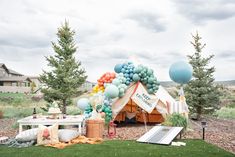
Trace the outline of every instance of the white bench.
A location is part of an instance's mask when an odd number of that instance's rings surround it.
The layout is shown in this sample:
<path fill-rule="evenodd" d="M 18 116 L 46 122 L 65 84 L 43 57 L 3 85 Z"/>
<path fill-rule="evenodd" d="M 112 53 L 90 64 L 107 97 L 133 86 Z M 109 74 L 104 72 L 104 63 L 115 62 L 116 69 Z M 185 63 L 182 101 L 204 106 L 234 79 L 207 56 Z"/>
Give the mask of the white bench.
<path fill-rule="evenodd" d="M 19 124 L 19 132 L 22 132 L 23 130 L 23 126 L 27 126 L 27 125 L 31 126 L 46 125 L 52 125 L 56 123 L 59 125 L 76 125 L 78 126 L 78 130 L 81 135 L 82 133 L 82 127 L 84 127 L 84 116 L 82 115 L 74 115 L 76 116 L 70 115 L 66 115 L 66 118 L 64 119 L 50 119 L 46 118 L 49 116 L 41 116 L 35 119 L 34 120 L 32 116 L 26 117 L 17 121 Z"/>

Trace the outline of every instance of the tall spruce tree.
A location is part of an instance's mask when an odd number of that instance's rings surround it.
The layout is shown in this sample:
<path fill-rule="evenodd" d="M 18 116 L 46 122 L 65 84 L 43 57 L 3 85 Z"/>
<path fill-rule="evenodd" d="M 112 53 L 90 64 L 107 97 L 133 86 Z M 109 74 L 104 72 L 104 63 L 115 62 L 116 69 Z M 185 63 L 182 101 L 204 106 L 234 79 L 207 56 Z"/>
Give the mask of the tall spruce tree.
<path fill-rule="evenodd" d="M 209 67 L 208 63 L 209 64 L 214 55 L 210 55 L 209 57 L 203 57 L 202 54 L 202 50 L 205 48 L 206 44 L 202 44 L 201 42 L 201 38 L 197 32 L 195 35 L 192 35 L 193 41 L 191 41 L 191 43 L 194 47 L 195 51 L 193 55 L 188 55 L 189 61 L 193 68 L 193 78 L 185 87 L 185 93 L 190 110 L 192 113 L 196 113 L 196 117 L 194 117 L 198 120 L 200 119 L 202 114 L 205 114 L 214 112 L 219 106 L 219 100 L 220 93 L 217 85 L 214 84 L 214 79 L 213 75 L 215 71 L 215 67 Z"/>
<path fill-rule="evenodd" d="M 43 73 L 40 77 L 40 79 L 45 86 L 46 87 L 42 89 L 42 93 L 44 93 L 44 99 L 49 102 L 60 101 L 59 106 L 64 114 L 66 114 L 66 106 L 70 103 L 73 96 L 81 94 L 81 91 L 79 91 L 79 87 L 84 83 L 87 77 L 85 74 L 85 70 L 81 67 L 81 62 L 76 60 L 74 56 L 76 52 L 77 48 L 74 39 L 75 31 L 71 30 L 67 21 L 58 29 L 57 36 L 58 38 L 57 43 L 52 42 L 52 46 L 56 55 L 45 57 L 48 62 L 48 66 L 52 67 L 50 72 L 43 71 Z"/>

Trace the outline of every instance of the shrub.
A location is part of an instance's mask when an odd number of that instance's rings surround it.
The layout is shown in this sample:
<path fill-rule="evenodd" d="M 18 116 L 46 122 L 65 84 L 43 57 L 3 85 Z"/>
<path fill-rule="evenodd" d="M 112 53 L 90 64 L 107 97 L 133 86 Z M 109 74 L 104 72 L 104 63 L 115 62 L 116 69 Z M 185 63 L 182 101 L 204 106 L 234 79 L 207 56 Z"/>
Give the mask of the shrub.
<path fill-rule="evenodd" d="M 34 111 L 30 108 L 25 108 L 11 107 L 8 107 L 4 108 L 4 117 L 7 118 L 21 118 L 26 117 L 32 115 L 32 111 Z"/>
<path fill-rule="evenodd" d="M 227 106 L 229 108 L 235 108 L 235 103 L 232 103 Z"/>
<path fill-rule="evenodd" d="M 77 108 L 79 107 L 72 106 L 68 106 L 67 110 L 67 114 L 72 115 L 77 115 L 81 114 L 81 111 Z"/>
<path fill-rule="evenodd" d="M 31 98 L 31 100 L 38 102 L 42 100 L 43 98 L 43 96 L 41 95 L 33 95 Z"/>
<path fill-rule="evenodd" d="M 235 108 L 226 107 L 222 107 L 221 109 L 217 111 L 215 115 L 219 118 L 231 119 L 235 119 Z"/>
<path fill-rule="evenodd" d="M 33 112 L 33 107 L 7 107 L 3 108 L 4 113 L 4 117 L 7 118 L 23 118 L 29 116 L 31 116 Z M 44 112 L 38 108 L 37 109 L 37 113 L 41 113 L 43 114 L 46 112 Z"/>
<path fill-rule="evenodd" d="M 0 119 L 4 118 L 3 117 L 3 111 L 0 110 Z"/>
<path fill-rule="evenodd" d="M 188 123 L 186 118 L 180 114 L 176 113 L 172 113 L 174 114 L 167 116 L 167 117 L 163 123 L 162 124 L 166 126 L 169 126 L 182 127 L 185 129 L 187 128 Z"/>

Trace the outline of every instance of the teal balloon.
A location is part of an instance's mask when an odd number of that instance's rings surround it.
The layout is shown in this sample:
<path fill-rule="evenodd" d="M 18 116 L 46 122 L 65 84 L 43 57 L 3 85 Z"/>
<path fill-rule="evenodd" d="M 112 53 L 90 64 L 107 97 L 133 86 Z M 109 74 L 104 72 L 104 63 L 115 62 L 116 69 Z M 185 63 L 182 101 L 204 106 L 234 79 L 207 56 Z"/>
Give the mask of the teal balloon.
<path fill-rule="evenodd" d="M 112 85 L 110 85 L 105 88 L 105 93 L 104 91 L 105 96 L 112 99 L 118 97 L 119 93 L 119 90 L 117 86 L 110 84 Z"/>
<path fill-rule="evenodd" d="M 154 92 L 152 88 L 148 90 L 149 95 L 150 94 L 153 94 Z"/>
<path fill-rule="evenodd" d="M 120 93 L 124 93 L 125 91 L 125 89 L 124 88 L 120 88 L 119 91 Z"/>
<path fill-rule="evenodd" d="M 140 79 L 139 75 L 138 74 L 134 74 L 133 77 L 132 77 L 135 82 L 139 81 Z"/>
<path fill-rule="evenodd" d="M 134 72 L 135 73 L 140 73 L 141 71 L 139 67 L 135 67 Z"/>
<path fill-rule="evenodd" d="M 185 84 L 189 82 L 191 80 L 192 76 L 193 70 L 192 66 L 188 63 L 184 61 L 178 61 L 180 62 L 176 62 L 172 64 L 169 70 L 169 74 L 171 79 L 175 82 L 181 84 Z"/>
<path fill-rule="evenodd" d="M 88 109 L 90 105 L 89 102 L 90 101 L 86 98 L 82 98 L 77 101 L 77 106 L 80 110 L 85 111 L 87 107 L 87 109 Z"/>
<path fill-rule="evenodd" d="M 122 69 L 123 65 L 121 64 L 117 64 L 116 66 L 115 64 L 114 70 L 117 74 L 118 73 L 122 72 Z"/>
<path fill-rule="evenodd" d="M 150 77 L 153 73 L 153 70 L 152 69 L 148 69 L 147 73 Z"/>
<path fill-rule="evenodd" d="M 117 86 L 119 86 L 121 84 L 120 80 L 118 80 L 117 78 L 113 80 L 112 83 L 113 84 Z"/>
<path fill-rule="evenodd" d="M 151 88 L 153 86 L 150 84 L 145 85 L 148 87 L 146 88 Z"/>
<path fill-rule="evenodd" d="M 105 114 L 106 113 L 110 113 L 111 111 L 111 109 L 107 107 L 104 109 Z"/>
<path fill-rule="evenodd" d="M 154 83 L 154 79 L 155 78 L 151 77 L 148 79 L 148 83 L 150 83 L 150 84 Z"/>

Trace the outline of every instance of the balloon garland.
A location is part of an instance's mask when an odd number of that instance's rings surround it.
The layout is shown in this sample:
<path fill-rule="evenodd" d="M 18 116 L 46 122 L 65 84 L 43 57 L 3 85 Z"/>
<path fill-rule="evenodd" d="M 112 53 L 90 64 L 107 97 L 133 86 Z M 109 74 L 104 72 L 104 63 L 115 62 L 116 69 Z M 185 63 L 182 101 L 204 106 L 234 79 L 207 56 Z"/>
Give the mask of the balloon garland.
<path fill-rule="evenodd" d="M 143 85 L 145 85 L 149 94 L 154 94 L 158 90 L 159 84 L 156 77 L 154 75 L 154 71 L 151 69 L 145 66 L 141 65 L 136 66 L 131 62 L 126 62 L 128 63 L 118 64 L 114 67 L 114 71 L 117 73 L 111 72 L 107 72 L 102 75 L 97 81 L 97 85 L 93 88 L 92 93 L 91 99 L 94 99 L 94 97 L 103 97 L 103 99 L 101 102 L 100 100 L 96 103 L 93 102 L 94 105 L 91 103 L 87 103 L 87 100 L 83 100 L 83 101 L 78 100 L 78 107 L 84 110 L 84 106 L 85 108 L 84 114 L 87 119 L 93 115 L 91 113 L 95 110 L 103 115 L 105 114 L 105 118 L 106 122 L 109 122 L 112 118 L 112 110 L 111 105 L 114 99 L 119 97 L 120 98 L 124 96 L 127 88 L 132 83 L 140 81 Z"/>
<path fill-rule="evenodd" d="M 97 81 L 97 85 L 93 88 L 93 93 L 97 93 L 101 91 L 104 92 L 105 86 L 107 83 L 112 83 L 113 80 L 116 76 L 116 74 L 112 72 L 108 72 L 104 73 Z"/>

